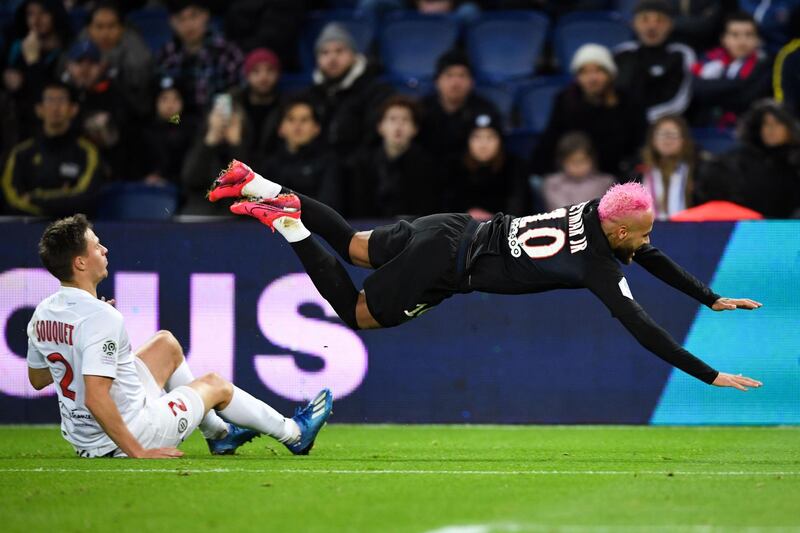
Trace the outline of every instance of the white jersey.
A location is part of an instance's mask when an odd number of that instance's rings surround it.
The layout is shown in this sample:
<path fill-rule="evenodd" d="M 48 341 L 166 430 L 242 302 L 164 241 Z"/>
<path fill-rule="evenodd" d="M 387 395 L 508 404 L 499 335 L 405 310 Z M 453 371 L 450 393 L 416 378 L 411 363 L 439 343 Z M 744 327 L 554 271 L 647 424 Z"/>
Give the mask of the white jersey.
<path fill-rule="evenodd" d="M 106 434 L 85 405 L 85 392 L 84 375 L 104 376 L 114 379 L 110 394 L 127 426 L 131 428 L 137 425 L 145 403 L 146 393 L 137 371 L 121 313 L 109 304 L 94 297 L 85 290 L 62 286 L 59 291 L 42 301 L 37 307 L 27 328 L 28 342 L 27 364 L 32 368 L 49 368 L 55 383 L 62 421 L 62 435 L 78 450 L 94 449 L 101 455 L 115 450 L 117 446 Z"/>

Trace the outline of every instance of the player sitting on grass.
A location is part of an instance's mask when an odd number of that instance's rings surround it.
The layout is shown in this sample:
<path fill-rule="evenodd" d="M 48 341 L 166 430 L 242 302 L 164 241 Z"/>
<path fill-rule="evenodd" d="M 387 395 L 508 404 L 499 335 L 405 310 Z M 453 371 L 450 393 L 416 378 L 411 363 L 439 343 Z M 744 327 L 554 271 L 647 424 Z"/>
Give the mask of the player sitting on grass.
<path fill-rule="evenodd" d="M 651 196 L 640 184 L 630 183 L 614 186 L 600 199 L 559 208 L 548 213 L 519 217 L 497 213 L 491 220 L 479 223 L 466 214 L 437 214 L 357 233 L 336 211 L 302 194 L 295 194 L 253 172 L 247 165 L 234 160 L 213 184 L 208 199 L 242 198 L 230 208 L 233 213 L 252 216 L 287 239 L 321 295 L 330 303 L 341 319 L 354 330 L 395 326 L 417 317 L 453 294 L 476 291 L 507 294 L 535 293 L 555 289 L 587 288 L 598 297 L 642 345 L 672 365 L 709 384 L 743 390 L 761 386 L 760 382 L 746 377 L 716 371 L 677 344 L 635 301 L 618 262 L 629 264 L 633 260 L 660 279 L 716 311 L 762 307 L 755 300 L 722 298 L 650 244 L 654 218 Z M 357 291 L 343 266 L 311 236 L 311 231 L 323 237 L 342 258 L 354 265 L 376 269 L 365 281 L 363 291 Z"/>
<path fill-rule="evenodd" d="M 44 265 L 61 283 L 61 289 L 38 305 L 27 328 L 29 380 L 37 391 L 55 381 L 62 420 L 62 434 L 81 457 L 175 458 L 184 455 L 176 447 L 199 426 L 213 454 L 232 454 L 238 447 L 263 433 L 281 441 L 293 454 L 306 455 L 331 412 L 333 395 L 326 389 L 290 419 L 283 417 L 271 407 L 212 372 L 195 380 L 185 360 L 181 346 L 169 332 L 161 331 L 136 352 L 132 352 L 121 314 L 109 302 L 97 298 L 96 286 L 107 277 L 107 249 L 102 245 L 85 216 L 77 215 L 53 222 L 46 228 L 39 244 L 39 255 Z"/>

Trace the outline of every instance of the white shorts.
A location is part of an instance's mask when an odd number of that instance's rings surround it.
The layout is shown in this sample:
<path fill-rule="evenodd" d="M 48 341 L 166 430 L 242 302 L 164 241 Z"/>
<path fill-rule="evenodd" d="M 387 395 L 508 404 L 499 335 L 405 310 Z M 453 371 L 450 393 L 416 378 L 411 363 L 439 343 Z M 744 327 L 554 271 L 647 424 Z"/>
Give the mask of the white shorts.
<path fill-rule="evenodd" d="M 203 400 L 195 390 L 187 386 L 180 386 L 166 394 L 158 385 L 145 363 L 136 356 L 134 360 L 139 378 L 145 390 L 145 406 L 127 426 L 144 449 L 168 447 L 176 447 L 196 429 L 204 417 L 205 412 Z M 96 449 L 83 449 L 75 448 L 78 455 L 82 457 L 127 457 L 119 448 L 113 449 L 107 445 Z"/>
<path fill-rule="evenodd" d="M 180 386 L 165 394 L 160 389 L 145 363 L 137 357 L 135 363 L 139 377 L 145 389 L 146 395 L 145 405 L 143 411 L 134 421 L 129 428 L 141 445 L 145 448 L 175 447 L 188 437 L 199 425 L 205 414 L 204 404 L 199 394 L 189 386 Z"/>

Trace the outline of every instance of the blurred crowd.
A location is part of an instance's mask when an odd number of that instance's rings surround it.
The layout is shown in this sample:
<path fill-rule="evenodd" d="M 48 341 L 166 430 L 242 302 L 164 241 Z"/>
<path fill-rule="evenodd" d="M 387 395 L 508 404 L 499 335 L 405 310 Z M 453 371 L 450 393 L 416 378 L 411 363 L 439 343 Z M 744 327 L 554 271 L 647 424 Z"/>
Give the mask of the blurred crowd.
<path fill-rule="evenodd" d="M 130 184 L 174 195 L 176 208 L 167 215 L 226 215 L 226 206 L 207 203 L 205 193 L 216 176 L 233 158 L 248 162 L 261 175 L 334 206 L 349 218 L 391 218 L 464 210 L 481 219 L 501 210 L 519 215 L 595 198 L 615 183 L 639 179 L 652 192 L 659 220 L 676 219 L 691 209 L 721 209 L 743 218 L 800 218 L 800 0 L 640 0 L 633 2 L 598 0 L 553 1 L 535 0 L 318 0 L 6 0 L 1 15 L 0 149 L 3 161 L 0 214 L 51 217 L 97 210 L 115 185 Z M 313 27 L 325 13 L 351 12 L 372 20 L 412 13 L 419 17 L 448 17 L 465 29 L 498 13 L 539 13 L 555 23 L 576 13 L 619 12 L 630 29 L 630 40 L 610 47 L 587 40 L 560 66 L 552 43 L 546 43 L 530 68 L 531 76 L 499 82 L 483 79 L 476 66 L 476 52 L 461 36 L 452 48 L 434 55 L 429 79 L 393 76 L 388 68 L 388 48 L 373 44 L 365 49 L 346 24 L 334 21 Z M 555 91 L 526 105 L 547 113 L 541 129 L 531 129 L 518 105 L 506 106 L 489 95 L 533 84 L 540 78 L 559 81 Z M 704 145 L 699 136 L 731 140 L 721 148 Z M 153 45 L 159 30 L 168 31 L 167 38 Z"/>

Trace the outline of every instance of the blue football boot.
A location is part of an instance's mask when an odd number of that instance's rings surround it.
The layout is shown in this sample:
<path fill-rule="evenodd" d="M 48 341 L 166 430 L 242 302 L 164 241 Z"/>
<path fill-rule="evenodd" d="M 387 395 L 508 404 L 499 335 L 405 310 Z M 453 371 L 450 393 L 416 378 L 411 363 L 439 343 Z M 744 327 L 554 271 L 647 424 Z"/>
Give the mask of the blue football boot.
<path fill-rule="evenodd" d="M 260 436 L 262 434 L 250 429 L 242 428 L 232 423 L 228 423 L 228 433 L 225 438 L 217 439 L 206 439 L 211 454 L 216 455 L 232 455 L 241 446 Z"/>
<path fill-rule="evenodd" d="M 292 444 L 286 444 L 287 448 L 295 455 L 308 455 L 314 444 L 317 435 L 331 414 L 333 398 L 330 390 L 326 388 L 319 392 L 317 396 L 303 408 L 298 407 L 292 420 L 296 422 L 300 429 L 300 437 L 298 441 Z"/>

